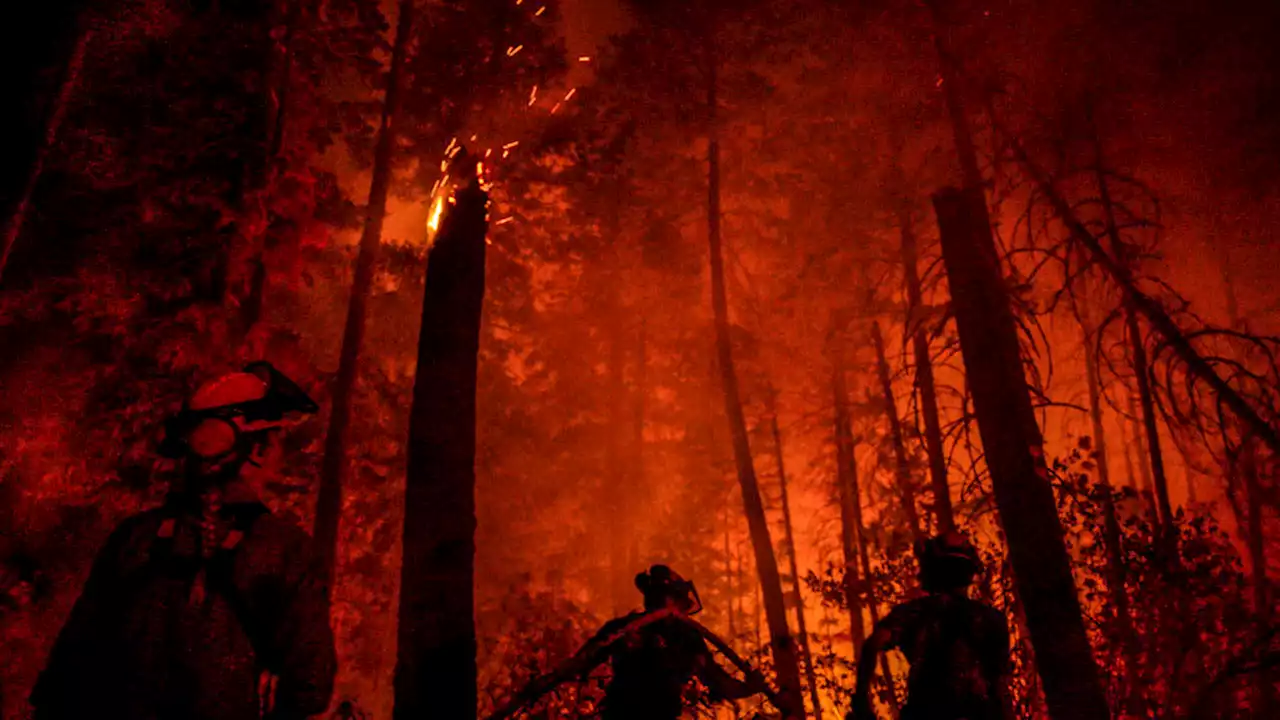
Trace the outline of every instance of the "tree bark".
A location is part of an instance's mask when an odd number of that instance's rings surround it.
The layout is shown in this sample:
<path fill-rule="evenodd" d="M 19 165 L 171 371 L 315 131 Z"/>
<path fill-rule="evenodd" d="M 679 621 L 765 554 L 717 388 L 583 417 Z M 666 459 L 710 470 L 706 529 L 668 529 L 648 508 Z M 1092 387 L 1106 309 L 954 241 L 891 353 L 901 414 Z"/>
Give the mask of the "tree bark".
<path fill-rule="evenodd" d="M 836 479 L 840 506 L 842 555 L 844 562 L 844 592 L 850 619 L 850 628 L 855 654 L 865 641 L 866 635 L 858 589 L 860 570 L 858 550 L 862 545 L 860 498 L 858 494 L 857 470 L 854 455 L 854 443 L 848 409 L 848 399 L 842 370 L 838 361 L 833 357 L 833 396 L 835 412 L 834 422 L 837 457 Z"/>
<path fill-rule="evenodd" d="M 911 336 L 915 363 L 915 382 L 919 392 L 920 409 L 924 425 L 924 435 L 929 461 L 934 516 L 938 531 L 943 533 L 955 530 L 954 513 L 949 491 L 946 454 L 943 445 L 929 342 L 922 317 L 922 293 L 917 267 L 918 261 L 915 237 L 909 213 L 904 210 L 899 215 L 902 262 L 908 304 L 906 330 Z"/>
<path fill-rule="evenodd" d="M 920 543 L 926 539 L 921 527 L 915 502 L 914 482 L 911 475 L 901 424 L 892 390 L 892 382 L 886 358 L 882 336 L 877 322 L 872 322 L 871 335 L 876 353 L 878 374 L 895 462 L 895 476 L 898 493 L 903 512 L 914 542 Z"/>
<path fill-rule="evenodd" d="M 715 130 L 716 84 L 714 68 L 715 56 L 713 51 L 708 88 L 708 106 L 713 119 L 708 151 L 708 229 L 713 312 L 715 321 L 717 355 L 727 417 L 732 438 L 740 488 L 758 573 L 775 666 L 777 672 L 784 716 L 792 720 L 805 720 L 796 647 L 788 626 L 781 582 L 750 449 L 750 444 L 733 360 L 720 234 L 720 190 L 719 145 Z"/>
<path fill-rule="evenodd" d="M 807 629 L 804 602 L 801 587 L 793 525 L 788 492 L 788 481 L 784 462 L 782 440 L 775 408 L 771 408 L 770 417 L 784 523 L 785 541 L 787 548 L 792 584 L 793 601 L 795 605 L 799 644 L 806 674 L 806 681 L 815 717 L 821 719 L 822 709 L 817 688 L 816 672 L 814 667 Z"/>
<path fill-rule="evenodd" d="M 365 327 L 368 299 L 385 216 L 395 141 L 395 121 L 402 103 L 403 78 L 412 31 L 415 0 L 400 0 L 396 34 L 393 46 L 390 71 L 381 121 L 377 136 L 370 190 L 345 324 L 337 374 L 333 386 L 331 415 L 327 429 L 313 532 L 324 580 L 331 587 L 335 571 L 342 500 L 342 479 L 347 467 L 347 450 L 351 409 Z"/>
<path fill-rule="evenodd" d="M 422 321 L 411 415 L 405 502 L 394 717 L 399 720 L 429 717 L 451 720 L 474 720 L 477 711 L 476 638 L 473 608 L 476 513 L 475 498 L 476 398 L 479 339 L 485 285 L 486 194 L 474 183 L 461 191 L 430 252 L 426 275 Z"/>
<path fill-rule="evenodd" d="M 69 104 L 79 85 L 87 50 L 95 35 L 94 31 L 86 22 L 86 28 L 81 31 L 63 69 L 57 92 L 51 102 L 45 117 L 44 130 L 21 192 L 5 225 L 0 247 L 0 280 L 2 280 L 11 252 L 22 231 L 37 186 L 50 150 L 54 147 Z M 85 11 L 88 18 L 91 11 Z"/>
<path fill-rule="evenodd" d="M 944 189 L 933 196 L 964 364 L 1001 522 L 1006 536 L 1018 591 L 1024 606 L 1050 715 L 1055 720 L 1109 718 L 1109 710 L 1088 639 L 1045 461 L 1043 443 L 1026 383 L 1015 320 L 993 240 L 983 190 L 976 186 L 964 190 Z"/>

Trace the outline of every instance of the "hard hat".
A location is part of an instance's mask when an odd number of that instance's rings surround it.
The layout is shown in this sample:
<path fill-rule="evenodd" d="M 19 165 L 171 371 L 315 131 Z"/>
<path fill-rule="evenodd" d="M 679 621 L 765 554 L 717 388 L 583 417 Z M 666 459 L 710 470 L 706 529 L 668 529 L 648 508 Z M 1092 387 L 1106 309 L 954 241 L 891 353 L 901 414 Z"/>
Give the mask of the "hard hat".
<path fill-rule="evenodd" d="M 951 530 L 917 544 L 915 549 L 922 579 L 926 586 L 937 586 L 939 590 L 949 587 L 967 586 L 982 569 L 982 563 L 977 550 L 967 537 Z"/>
<path fill-rule="evenodd" d="M 655 564 L 648 571 L 637 574 L 635 581 L 636 586 L 646 598 L 673 598 L 681 605 L 682 611 L 691 616 L 702 610 L 702 603 L 693 582 L 685 579 L 667 565 Z"/>
<path fill-rule="evenodd" d="M 265 361 L 248 365 L 243 372 L 228 374 L 202 384 L 191 396 L 180 413 L 166 422 L 165 437 L 160 449 L 162 455 L 175 458 L 192 455 L 207 461 L 226 457 L 237 451 L 247 451 L 246 437 L 296 423 L 303 416 L 315 413 L 319 408 L 298 386 Z"/>

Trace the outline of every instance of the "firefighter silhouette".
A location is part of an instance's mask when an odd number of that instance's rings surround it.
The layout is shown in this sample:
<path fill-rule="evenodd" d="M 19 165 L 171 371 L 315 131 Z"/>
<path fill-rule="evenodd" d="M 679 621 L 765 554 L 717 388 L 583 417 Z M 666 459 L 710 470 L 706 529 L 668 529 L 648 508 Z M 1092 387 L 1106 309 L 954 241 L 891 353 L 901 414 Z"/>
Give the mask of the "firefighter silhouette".
<path fill-rule="evenodd" d="M 713 701 L 736 700 L 769 690 L 757 673 L 749 673 L 746 681 L 737 679 L 716 662 L 699 628 L 687 618 L 701 610 L 701 601 L 692 582 L 685 579 L 665 565 L 656 565 L 635 577 L 635 585 L 644 597 L 644 610 L 613 619 L 604 625 L 566 664 L 550 675 L 536 680 L 503 709 L 488 720 L 508 717 L 533 703 L 556 686 L 575 677 L 583 677 L 605 662 L 611 662 L 612 676 L 606 686 L 600 714 L 601 720 L 676 720 L 684 710 L 686 686 L 696 677 L 709 691 Z"/>
<path fill-rule="evenodd" d="M 994 720 L 1005 717 L 1004 691 L 1010 660 L 1010 639 L 1004 614 L 992 607 L 969 598 L 967 592 L 982 567 L 976 549 L 964 536 L 951 531 L 916 545 L 920 581 L 927 595 L 898 605 L 876 625 L 858 657 L 857 686 L 850 718 L 854 720 L 874 720 L 869 692 L 880 654 L 893 648 L 902 651 L 909 663 L 908 698 L 900 720 Z"/>
<path fill-rule="evenodd" d="M 310 539 L 303 531 L 271 515 L 253 489 L 279 461 L 278 431 L 318 409 L 301 390 L 267 363 L 254 363 L 243 372 L 228 375 L 201 386 L 167 425 L 160 452 L 181 462 L 181 472 L 163 505 L 127 519 L 115 530 L 97 556 L 86 584 L 59 636 L 31 698 L 37 720 L 100 718 L 106 720 L 205 720 L 298 719 L 325 711 L 329 701 L 336 664 L 326 593 L 314 564 Z"/>

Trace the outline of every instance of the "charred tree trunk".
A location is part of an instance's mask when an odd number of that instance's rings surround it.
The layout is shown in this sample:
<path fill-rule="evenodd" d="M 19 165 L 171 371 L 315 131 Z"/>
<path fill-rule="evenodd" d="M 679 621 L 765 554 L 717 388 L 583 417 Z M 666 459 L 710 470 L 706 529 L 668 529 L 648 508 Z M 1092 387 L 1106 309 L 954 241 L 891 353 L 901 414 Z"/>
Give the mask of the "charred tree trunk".
<path fill-rule="evenodd" d="M 1149 365 L 1145 346 L 1132 300 L 1125 299 L 1126 326 L 1131 353 L 1131 360 L 1137 384 L 1157 503 L 1167 541 L 1173 538 L 1173 518 L 1168 491 L 1166 470 L 1152 394 Z M 1103 210 L 1107 233 L 1116 262 L 1131 270 L 1130 252 L 1119 231 L 1116 221 L 1109 188 L 1103 168 L 1101 144 L 1095 136 L 1096 167 L 1095 174 Z"/>
<path fill-rule="evenodd" d="M 947 472 L 947 461 L 943 445 L 929 342 L 922 316 L 922 293 L 917 267 L 918 260 L 915 238 L 909 213 L 900 212 L 901 250 L 908 306 L 906 328 L 911 337 L 915 364 L 915 382 L 919 392 L 920 411 L 923 419 L 926 450 L 928 454 L 934 513 L 938 531 L 944 533 L 955 529 L 954 513 L 949 491 Z"/>
<path fill-rule="evenodd" d="M 884 348 L 883 339 L 877 322 L 872 322 L 871 334 L 877 358 L 878 375 L 895 458 L 895 476 L 899 499 L 914 542 L 922 542 L 925 538 L 920 523 L 915 503 L 915 494 L 901 424 L 892 390 L 892 382 Z"/>
<path fill-rule="evenodd" d="M 60 129 L 72 97 L 78 89 L 87 50 L 95 35 L 90 20 L 80 33 L 63 68 L 57 92 L 50 102 L 45 115 L 43 133 L 19 195 L 5 224 L 0 247 L 0 280 L 2 280 L 10 254 L 23 229 L 30 205 L 49 153 L 56 143 Z M 85 11 L 87 18 L 92 11 Z"/>
<path fill-rule="evenodd" d="M 394 716 L 398 720 L 427 717 L 474 720 L 477 709 L 476 636 L 473 611 L 476 512 L 475 499 L 476 394 L 479 339 L 485 284 L 486 195 L 475 180 L 459 196 L 429 254 L 408 447 Z"/>
<path fill-rule="evenodd" d="M 395 136 L 394 123 L 402 102 L 403 78 L 412 31 L 415 0 L 400 0 L 399 13 L 386 95 L 377 137 L 370 190 L 343 335 L 338 371 L 333 385 L 331 414 L 326 434 L 313 533 L 325 582 L 331 586 L 335 571 L 342 500 L 342 479 L 347 467 L 347 450 L 351 410 L 361 348 L 363 342 L 368 299 L 381 237 L 390 182 Z"/>
<path fill-rule="evenodd" d="M 266 266 L 266 243 L 270 220 L 267 197 L 260 196 L 264 190 L 268 190 L 280 170 L 289 106 L 289 98 L 293 72 L 293 46 L 303 15 L 303 4 L 308 0 L 287 0 L 283 20 L 283 33 L 272 49 L 266 73 L 265 102 L 267 106 L 265 136 L 267 140 L 264 160 L 256 170 L 254 178 L 247 185 L 246 199 L 254 205 L 248 211 L 250 235 L 247 239 L 251 247 L 249 288 L 240 307 L 240 332 L 242 336 L 248 335 L 260 319 L 263 311 L 269 275 Z"/>
<path fill-rule="evenodd" d="M 844 593 L 850 617 L 850 627 L 855 653 L 865 640 L 866 635 L 858 589 L 860 570 L 858 550 L 861 545 L 861 522 L 853 438 L 848 410 L 848 401 L 842 369 L 833 357 L 833 394 L 835 413 L 835 435 L 837 454 L 836 480 L 840 505 L 842 555 L 844 562 Z"/>
<path fill-rule="evenodd" d="M 1145 434 L 1141 427 L 1135 427 L 1133 433 L 1138 459 L 1137 463 L 1141 485 L 1139 492 L 1146 502 L 1152 517 L 1153 525 L 1159 526 L 1161 522 L 1160 514 L 1153 487 L 1150 465 L 1146 460 L 1148 456 Z M 1140 422 L 1136 397 L 1133 391 L 1128 392 L 1128 410 L 1130 417 L 1136 422 Z"/>
<path fill-rule="evenodd" d="M 793 601 L 795 605 L 799 643 L 806 674 L 806 681 L 815 717 L 822 718 L 822 709 L 817 688 L 816 673 L 813 662 L 807 629 L 804 603 L 801 587 L 791 511 L 789 502 L 788 481 L 785 469 L 781 434 L 775 409 L 771 409 L 771 425 L 784 523 L 785 541 L 787 548 L 792 584 Z"/>
<path fill-rule="evenodd" d="M 1137 646 L 1127 592 L 1127 572 L 1122 552 L 1122 533 L 1114 500 L 1101 404 L 1100 378 L 1093 352 L 1094 345 L 1088 323 L 1082 320 L 1083 340 L 1089 401 L 1089 408 L 1093 434 L 1093 455 L 1102 489 L 1103 531 L 1108 573 L 1107 582 L 1116 632 L 1126 661 L 1129 709 L 1132 714 L 1139 711 L 1141 698 L 1139 682 L 1140 653 Z"/>
<path fill-rule="evenodd" d="M 973 185 L 965 190 L 945 189 L 933 196 L 964 364 L 1001 521 L 1007 540 L 1017 589 L 1024 606 L 1050 715 L 1054 720 L 1107 718 L 1110 714 L 1086 632 L 1045 461 L 1043 445 L 1025 378 L 1016 324 L 993 239 L 982 187 Z"/>
<path fill-rule="evenodd" d="M 788 626 L 781 582 L 756 474 L 733 360 L 720 234 L 720 190 L 719 145 L 715 127 L 716 91 L 713 51 L 708 87 L 708 105 L 712 118 L 712 128 L 708 151 L 708 230 L 713 311 L 715 322 L 717 354 L 727 417 L 733 441 L 735 459 L 744 508 L 754 552 L 778 681 L 783 714 L 791 720 L 803 720 L 805 716 L 796 648 Z"/>

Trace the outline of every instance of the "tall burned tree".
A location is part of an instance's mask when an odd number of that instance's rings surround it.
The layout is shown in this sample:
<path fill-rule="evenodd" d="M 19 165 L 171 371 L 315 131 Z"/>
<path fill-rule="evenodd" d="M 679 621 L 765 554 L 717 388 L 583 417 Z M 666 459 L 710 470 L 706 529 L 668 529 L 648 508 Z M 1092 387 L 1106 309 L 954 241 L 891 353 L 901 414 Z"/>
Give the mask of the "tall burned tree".
<path fill-rule="evenodd" d="M 403 101 L 403 77 L 413 29 L 414 0 L 401 0 L 382 115 L 377 135 L 370 189 L 343 334 L 338 369 L 332 392 L 332 407 L 325 439 L 313 533 L 325 580 L 331 586 L 335 571 L 342 500 L 342 479 L 346 469 L 352 404 L 360 354 L 365 332 L 365 317 L 386 212 L 396 134 L 395 122 Z"/>
<path fill-rule="evenodd" d="M 889 438 L 894 455 L 896 488 L 907 525 L 912 534 L 913 541 L 918 542 L 925 540 L 915 502 L 915 495 L 901 422 L 893 393 L 891 376 L 885 352 L 883 340 L 878 321 L 871 324 L 871 336 L 876 354 L 878 376 L 882 397 L 883 406 L 889 428 Z"/>
<path fill-rule="evenodd" d="M 957 67 L 938 0 L 930 0 L 942 84 L 964 188 L 945 188 L 932 196 L 964 365 L 1000 520 L 1006 536 L 1016 589 L 1023 605 L 1050 716 L 1055 720 L 1107 718 L 1110 714 L 1089 643 L 1044 454 L 1043 443 L 1026 380 L 1016 322 L 995 245 L 973 138 L 960 91 Z"/>
<path fill-rule="evenodd" d="M 458 192 L 457 202 L 444 221 L 429 254 L 409 433 L 395 691 L 395 718 L 475 718 L 477 705 L 476 635 L 474 613 L 476 388 L 480 325 L 485 288 L 485 237 L 487 230 L 487 196 L 473 175 L 469 185 Z"/>
<path fill-rule="evenodd" d="M 783 713 L 793 720 L 803 720 L 805 712 L 801 689 L 799 665 L 795 644 L 788 625 L 780 575 L 757 479 L 733 358 L 721 244 L 720 189 L 720 151 L 716 128 L 717 84 L 715 67 L 717 56 L 712 46 L 708 53 L 707 104 L 710 117 L 710 135 L 708 147 L 708 232 L 712 297 L 718 366 L 744 509 L 754 553 L 775 667 L 778 675 L 779 693 Z"/>
<path fill-rule="evenodd" d="M 1109 717 L 1109 712 L 1089 643 L 1045 461 L 1043 443 L 1026 383 L 1015 321 L 992 239 L 985 201 L 980 185 L 962 190 L 944 189 L 934 196 L 946 268 L 966 372 L 1001 523 L 1006 535 L 1016 588 L 1023 604 L 1050 715 L 1056 720 Z"/>
<path fill-rule="evenodd" d="M 860 572 L 859 548 L 864 546 L 862 539 L 862 523 L 853 437 L 843 370 L 834 354 L 832 360 L 832 384 L 836 454 L 836 479 L 841 521 L 841 544 L 844 567 L 843 589 L 850 622 L 850 630 L 855 649 L 861 646 L 867 636 L 858 589 Z"/>
<path fill-rule="evenodd" d="M 822 711 L 817 688 L 816 673 L 813 662 L 806 620 L 804 600 L 801 590 L 801 584 L 788 488 L 788 479 L 785 467 L 782 439 L 776 411 L 776 400 L 770 390 L 769 399 L 769 414 L 784 523 L 784 537 L 787 548 L 792 592 L 796 610 L 797 627 L 802 658 L 805 668 L 807 686 L 815 716 L 821 719 Z"/>
<path fill-rule="evenodd" d="M 914 230 L 910 211 L 903 205 L 898 218 L 901 241 L 901 254 L 907 300 L 906 331 L 910 335 L 915 368 L 915 384 L 919 394 L 919 409 L 923 420 L 925 445 L 928 455 L 934 515 L 939 533 L 956 529 L 948 482 L 947 461 L 943 445 L 930 345 L 924 320 L 921 285 L 917 267 L 918 255 Z"/>

